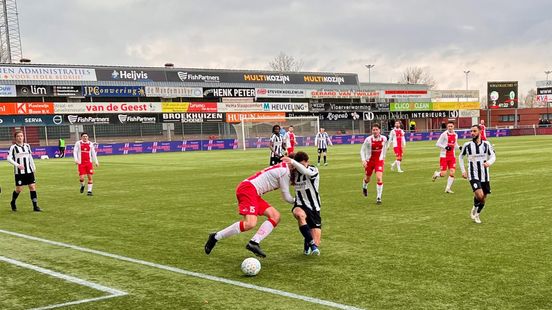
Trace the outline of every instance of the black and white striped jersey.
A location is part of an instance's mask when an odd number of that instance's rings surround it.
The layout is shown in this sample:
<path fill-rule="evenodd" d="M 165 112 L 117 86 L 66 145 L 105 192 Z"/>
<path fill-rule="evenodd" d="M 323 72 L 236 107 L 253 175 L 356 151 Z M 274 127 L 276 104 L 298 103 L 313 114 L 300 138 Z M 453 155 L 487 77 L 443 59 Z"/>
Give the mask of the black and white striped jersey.
<path fill-rule="evenodd" d="M 491 144 L 487 141 L 482 141 L 479 145 L 472 141 L 464 143 L 459 159 L 462 173 L 466 172 L 463 159 L 467 155 L 468 171 L 467 175 L 469 180 L 477 180 L 481 182 L 489 182 L 490 180 L 489 167 L 485 168 L 483 165 L 486 161 L 490 166 L 495 162 L 496 158 L 494 150 Z"/>
<path fill-rule="evenodd" d="M 328 145 L 332 145 L 331 141 L 328 134 L 325 132 L 322 133 L 318 132 L 315 138 L 315 144 L 316 144 L 318 149 L 327 149 Z"/>
<path fill-rule="evenodd" d="M 313 166 L 306 167 L 299 163 L 293 160 L 292 164 L 296 168 L 297 172 L 295 176 L 294 184 L 296 196 L 296 205 L 300 206 L 304 206 L 314 211 L 320 211 L 321 205 L 320 201 L 319 188 L 319 172 L 317 168 Z"/>
<path fill-rule="evenodd" d="M 26 174 L 33 173 L 36 169 L 32 155 L 32 151 L 29 144 L 24 143 L 23 145 L 14 144 L 10 147 L 7 159 L 9 163 L 13 165 L 15 174 Z M 19 169 L 18 165 L 23 165 L 25 169 Z"/>
<path fill-rule="evenodd" d="M 270 139 L 271 144 L 272 146 L 271 153 L 271 157 L 280 157 L 284 155 L 283 142 L 283 140 L 281 136 L 276 134 L 273 134 Z"/>

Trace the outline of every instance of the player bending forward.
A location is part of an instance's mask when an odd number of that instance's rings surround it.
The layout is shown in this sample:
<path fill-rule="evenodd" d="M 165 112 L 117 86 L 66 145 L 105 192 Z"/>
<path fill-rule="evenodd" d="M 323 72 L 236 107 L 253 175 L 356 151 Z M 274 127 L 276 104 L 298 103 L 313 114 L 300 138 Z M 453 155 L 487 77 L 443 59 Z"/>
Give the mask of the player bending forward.
<path fill-rule="evenodd" d="M 440 136 L 436 144 L 436 146 L 440 148 L 440 171 L 435 171 L 433 175 L 432 180 L 433 181 L 440 177 L 444 177 L 448 169 L 449 175 L 445 189 L 445 193 L 454 193 L 451 189 L 454 179 L 455 172 L 456 166 L 456 161 L 455 150 L 460 148 L 458 144 L 458 137 L 454 129 L 454 122 L 449 121 L 447 125 L 447 131 L 443 132 Z"/>
<path fill-rule="evenodd" d="M 282 194 L 283 199 L 288 203 L 293 204 L 294 200 L 289 191 L 290 179 L 290 165 L 283 163 L 279 163 L 263 170 L 242 181 L 238 186 L 236 190 L 236 195 L 238 202 L 238 213 L 243 216 L 243 220 L 234 223 L 226 228 L 215 233 L 210 234 L 205 246 L 205 253 L 209 254 L 219 240 L 253 229 L 257 224 L 257 217 L 262 215 L 268 218 L 260 227 L 256 233 L 246 246 L 246 249 L 261 257 L 267 257 L 260 247 L 260 242 L 270 234 L 280 221 L 280 213 L 273 207 L 268 204 L 261 196 L 266 193 L 275 190 L 279 188 Z"/>
<path fill-rule="evenodd" d="M 393 144 L 393 148 L 396 158 L 391 167 L 392 172 L 396 166 L 399 173 L 405 172 L 401 168 L 401 163 L 406 143 L 404 130 L 401 129 L 401 121 L 395 121 L 395 128 L 390 131 L 389 138 L 389 145 Z"/>
<path fill-rule="evenodd" d="M 381 200 L 383 188 L 383 180 L 384 162 L 387 145 L 387 138 L 381 135 L 381 127 L 378 123 L 372 125 L 372 135 L 366 138 L 363 144 L 360 152 L 362 163 L 365 169 L 365 174 L 362 187 L 364 196 L 368 196 L 368 185 L 372 174 L 375 170 L 377 182 L 377 196 L 376 203 L 381 205 Z"/>
<path fill-rule="evenodd" d="M 467 142 L 463 145 L 459 160 L 463 178 L 467 178 L 470 182 L 474 195 L 474 203 L 470 215 L 474 222 L 479 224 L 481 223 L 480 214 L 484 208 L 487 195 L 491 193 L 489 167 L 495 162 L 496 158 L 494 150 L 491 144 L 487 141 L 481 141 L 481 131 L 479 125 L 473 125 L 471 131 L 472 141 Z M 467 173 L 465 169 L 463 160 L 463 156 L 467 156 L 469 165 Z"/>
<path fill-rule="evenodd" d="M 93 165 L 93 161 L 97 168 L 99 164 L 94 144 L 90 141 L 87 133 L 83 132 L 81 135 L 81 140 L 77 141 L 74 146 L 73 153 L 75 162 L 78 166 L 79 177 L 80 185 L 80 193 L 84 193 L 84 179 L 86 175 L 88 182 L 87 196 L 92 196 L 93 180 L 92 176 L 94 173 Z"/>
<path fill-rule="evenodd" d="M 296 194 L 295 203 L 292 209 L 292 213 L 298 222 L 299 229 L 304 238 L 304 255 L 320 255 L 319 247 L 321 240 L 321 222 L 320 209 L 321 205 L 319 191 L 319 172 L 317 168 L 309 164 L 309 158 L 307 153 L 303 152 L 299 152 L 294 155 L 293 159 L 287 157 L 283 157 L 283 161 L 292 164 L 296 171 L 292 175 L 292 184 L 294 184 Z"/>

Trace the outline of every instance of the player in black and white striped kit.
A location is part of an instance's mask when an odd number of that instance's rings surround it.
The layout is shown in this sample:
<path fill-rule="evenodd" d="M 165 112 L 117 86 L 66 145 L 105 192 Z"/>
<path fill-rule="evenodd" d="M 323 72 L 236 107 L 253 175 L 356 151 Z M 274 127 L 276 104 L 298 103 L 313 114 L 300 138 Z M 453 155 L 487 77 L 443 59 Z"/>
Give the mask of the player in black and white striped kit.
<path fill-rule="evenodd" d="M 304 255 L 320 255 L 319 247 L 321 240 L 321 225 L 322 225 L 320 213 L 321 206 L 319 190 L 319 172 L 317 168 L 309 164 L 309 158 L 307 153 L 303 152 L 297 152 L 292 158 L 284 157 L 283 161 L 290 164 L 295 168 L 292 174 L 292 183 L 296 191 L 295 203 L 292 209 L 292 213 L 297 220 L 299 225 L 299 229 L 304 238 Z"/>
<path fill-rule="evenodd" d="M 327 166 L 327 151 L 328 145 L 333 145 L 330 138 L 328 134 L 326 133 L 324 128 L 320 128 L 320 129 L 315 138 L 315 145 L 317 146 L 318 150 L 317 149 L 318 155 L 318 159 L 317 163 L 319 167 L 320 163 L 321 155 L 323 155 L 324 163 L 325 166 Z"/>
<path fill-rule="evenodd" d="M 24 142 L 24 135 L 22 131 L 17 131 L 14 133 L 15 143 L 10 147 L 8 155 L 7 161 L 14 166 L 15 184 L 15 189 L 12 194 L 11 207 L 12 211 L 17 211 L 16 202 L 17 199 L 24 186 L 28 185 L 30 192 L 30 196 L 33 206 L 33 211 L 38 212 L 42 210 L 38 207 L 37 200 L 36 185 L 34 173 L 36 170 L 35 164 L 32 155 L 32 151 L 30 145 Z"/>
<path fill-rule="evenodd" d="M 273 165 L 277 164 L 281 162 L 281 158 L 284 154 L 284 149 L 285 149 L 283 141 L 283 137 L 280 136 L 280 128 L 282 128 L 278 125 L 274 125 L 272 129 L 272 135 L 270 139 L 269 149 L 271 150 L 270 161 L 269 165 Z"/>
<path fill-rule="evenodd" d="M 474 195 L 474 204 L 470 216 L 475 221 L 473 222 L 481 224 L 480 215 L 484 207 L 487 195 L 491 193 L 489 167 L 495 162 L 496 158 L 494 150 L 491 144 L 487 141 L 481 141 L 481 131 L 479 125 L 473 125 L 471 128 L 472 141 L 466 142 L 463 146 L 459 159 L 463 177 L 469 179 Z M 465 168 L 463 159 L 464 155 L 468 157 L 468 172 Z"/>

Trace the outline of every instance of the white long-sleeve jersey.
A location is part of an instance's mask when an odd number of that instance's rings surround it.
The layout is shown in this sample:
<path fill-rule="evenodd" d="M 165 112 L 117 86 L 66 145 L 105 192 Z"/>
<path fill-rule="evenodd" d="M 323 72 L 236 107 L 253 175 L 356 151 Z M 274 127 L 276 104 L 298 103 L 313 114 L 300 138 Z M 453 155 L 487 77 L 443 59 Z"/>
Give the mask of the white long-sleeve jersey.
<path fill-rule="evenodd" d="M 372 135 L 365 139 L 360 151 L 360 154 L 362 161 L 369 161 L 373 155 L 377 157 L 379 153 L 379 160 L 384 160 L 385 158 L 387 147 L 388 149 L 387 142 L 388 141 L 385 136 L 381 135 L 377 138 Z"/>
<path fill-rule="evenodd" d="M 393 144 L 392 145 L 393 147 L 397 147 L 400 143 L 403 148 L 406 144 L 405 134 L 404 130 L 395 128 L 394 128 L 390 131 L 389 138 L 389 145 Z"/>
<path fill-rule="evenodd" d="M 440 135 L 440 136 L 436 143 L 436 146 L 440 148 L 440 157 L 443 158 L 447 157 L 447 151 L 449 156 L 454 155 L 453 157 L 455 157 L 455 150 L 460 148 L 458 142 L 458 136 L 455 131 L 452 134 L 448 132 L 448 130 L 444 132 Z M 445 150 L 447 146 L 453 146 L 453 148 L 449 151 Z"/>
<path fill-rule="evenodd" d="M 89 160 L 97 165 L 99 164 L 94 143 L 91 142 L 85 143 L 81 140 L 80 140 L 75 143 L 73 150 L 73 154 L 75 162 L 79 164 L 82 164 L 83 158 L 84 156 L 85 162 L 87 159 Z M 83 152 L 82 153 L 83 145 L 85 149 L 90 149 L 86 151 L 88 155 L 83 156 Z"/>
<path fill-rule="evenodd" d="M 294 160 L 290 163 L 294 166 L 297 171 L 294 182 L 296 197 L 296 204 L 300 206 L 304 206 L 312 210 L 320 211 L 321 205 L 321 201 L 319 191 L 319 172 L 317 168 L 313 166 L 306 167 L 302 164 Z"/>
<path fill-rule="evenodd" d="M 262 195 L 273 190 L 280 189 L 283 199 L 292 205 L 295 201 L 289 192 L 290 180 L 291 177 L 289 167 L 286 163 L 282 163 L 266 168 L 263 170 L 258 172 L 245 180 L 250 182 L 256 189 L 258 194 Z"/>

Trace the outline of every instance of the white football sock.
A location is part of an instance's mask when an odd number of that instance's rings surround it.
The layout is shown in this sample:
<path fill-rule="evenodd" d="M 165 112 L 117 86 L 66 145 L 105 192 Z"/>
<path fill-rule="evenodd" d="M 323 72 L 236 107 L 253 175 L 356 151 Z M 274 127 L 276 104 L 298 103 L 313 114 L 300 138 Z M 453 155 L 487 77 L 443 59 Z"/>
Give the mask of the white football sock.
<path fill-rule="evenodd" d="M 377 186 L 377 198 L 381 199 L 383 188 L 383 184 L 380 185 L 379 183 Z"/>
<path fill-rule="evenodd" d="M 88 185 L 88 192 L 92 192 L 92 189 L 93 185 L 94 184 L 90 183 Z"/>
<path fill-rule="evenodd" d="M 398 170 L 401 170 L 400 164 L 401 162 L 400 161 L 396 161 L 396 163 Z"/>
<path fill-rule="evenodd" d="M 362 189 L 363 187 L 363 189 L 367 189 L 367 187 L 368 183 L 366 183 L 363 181 Z"/>
<path fill-rule="evenodd" d="M 216 240 L 220 240 L 226 238 L 227 238 L 240 233 L 240 222 L 237 222 L 220 231 L 216 233 L 215 238 Z"/>
<path fill-rule="evenodd" d="M 251 241 L 258 243 L 259 243 L 271 233 L 274 227 L 272 223 L 268 220 L 266 220 L 260 227 L 257 232 L 253 237 Z"/>
<path fill-rule="evenodd" d="M 449 176 L 447 181 L 447 185 L 446 189 L 450 190 L 452 185 L 454 181 L 454 177 Z"/>

